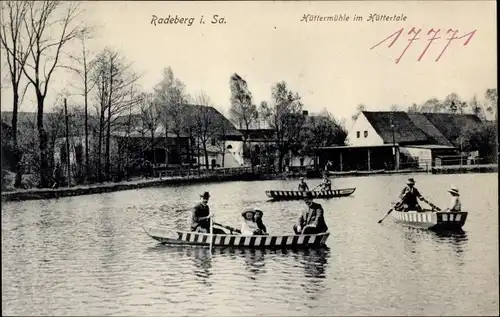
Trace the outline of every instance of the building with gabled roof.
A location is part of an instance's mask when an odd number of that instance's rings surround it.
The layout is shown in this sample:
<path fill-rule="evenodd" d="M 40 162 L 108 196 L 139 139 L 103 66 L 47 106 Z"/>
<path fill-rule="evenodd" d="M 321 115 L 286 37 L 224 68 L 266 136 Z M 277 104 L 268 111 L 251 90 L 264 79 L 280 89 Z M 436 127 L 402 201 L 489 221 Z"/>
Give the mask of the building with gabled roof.
<path fill-rule="evenodd" d="M 424 113 L 409 113 L 401 111 L 362 111 L 353 125 L 346 139 L 346 147 L 326 147 L 321 149 L 331 153 L 320 158 L 320 166 L 330 161 L 329 165 L 340 170 L 351 169 L 363 170 L 382 169 L 399 169 L 400 165 L 416 164 L 421 167 L 425 166 L 429 167 L 433 165 L 437 156 L 459 155 L 460 146 L 460 135 L 464 128 L 484 124 L 475 114 Z"/>

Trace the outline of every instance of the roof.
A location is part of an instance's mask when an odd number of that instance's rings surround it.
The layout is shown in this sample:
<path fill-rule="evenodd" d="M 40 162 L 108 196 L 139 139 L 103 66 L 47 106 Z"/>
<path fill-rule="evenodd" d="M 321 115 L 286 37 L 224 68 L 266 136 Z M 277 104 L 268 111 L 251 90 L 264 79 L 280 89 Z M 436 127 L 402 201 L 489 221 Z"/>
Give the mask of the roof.
<path fill-rule="evenodd" d="M 377 112 L 363 111 L 363 113 L 372 126 L 384 141 L 384 143 L 392 143 L 392 130 L 391 123 L 394 123 L 394 136 L 395 142 L 402 145 L 426 143 L 451 147 L 456 146 L 457 139 L 460 135 L 464 127 L 482 124 L 482 122 L 477 115 L 471 114 L 430 113 L 408 113 L 400 111 L 385 111 Z"/>
<path fill-rule="evenodd" d="M 225 124 L 228 130 L 227 134 L 240 136 L 240 133 L 229 120 L 216 109 L 214 107 L 208 106 L 185 104 L 180 112 L 182 115 L 187 116 L 188 114 L 200 109 L 200 107 L 206 107 L 203 109 L 208 111 L 208 115 L 211 115 L 214 121 L 217 120 L 222 123 Z M 116 134 L 124 133 L 130 119 L 132 127 L 131 135 L 138 134 L 136 135 L 141 135 L 142 125 L 142 121 L 141 114 L 134 114 L 130 115 L 126 115 L 120 116 L 115 119 L 115 124 L 117 125 Z M 165 123 L 158 119 L 158 122 L 155 133 L 159 135 L 165 134 Z M 169 135 L 174 133 L 173 128 L 175 125 L 171 116 L 168 116 L 168 120 L 167 125 L 169 129 Z M 180 134 L 184 137 L 189 136 L 185 133 Z M 181 118 L 186 120 L 186 117 Z"/>
<path fill-rule="evenodd" d="M 420 113 L 407 113 L 412 122 L 430 138 L 432 143 L 447 146 L 453 146 L 453 144 L 443 135 L 439 129 L 430 122 L 424 114 Z"/>
<path fill-rule="evenodd" d="M 425 145 L 407 145 L 406 147 L 412 148 L 431 149 L 455 149 L 457 148 L 452 145 L 450 146 L 446 145 L 432 144 L 429 144 Z"/>
<path fill-rule="evenodd" d="M 393 143 L 393 129 L 394 131 L 394 141 L 397 143 L 403 143 L 424 142 L 428 141 L 428 136 L 414 124 L 406 112 L 398 111 L 384 111 L 380 112 L 362 111 L 362 112 L 379 136 L 383 139 L 384 143 Z M 394 123 L 394 129 L 390 126 Z"/>
<path fill-rule="evenodd" d="M 471 114 L 460 114 L 438 113 L 422 113 L 444 136 L 448 140 L 456 146 L 457 139 L 460 135 L 463 128 L 467 126 L 474 126 L 481 125 L 482 122 L 477 115 Z"/>
<path fill-rule="evenodd" d="M 331 146 L 319 147 L 314 150 L 323 150 L 348 149 L 367 148 L 386 148 L 391 147 L 393 146 L 392 142 L 391 144 L 373 145 L 356 145 L 336 146 Z M 400 146 L 398 145 L 400 144 L 396 143 L 397 146 Z"/>

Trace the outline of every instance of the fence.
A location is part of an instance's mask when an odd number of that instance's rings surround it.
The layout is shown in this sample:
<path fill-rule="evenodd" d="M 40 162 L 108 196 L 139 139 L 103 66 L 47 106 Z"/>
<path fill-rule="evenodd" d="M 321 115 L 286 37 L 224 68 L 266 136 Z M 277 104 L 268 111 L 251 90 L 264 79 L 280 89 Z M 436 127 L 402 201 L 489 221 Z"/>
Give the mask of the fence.
<path fill-rule="evenodd" d="M 236 168 L 230 168 L 204 169 L 178 169 L 172 170 L 156 171 L 157 175 L 160 179 L 164 178 L 195 177 L 220 176 L 234 176 L 255 173 L 262 173 L 261 169 L 256 167 L 252 171 L 251 167 L 240 167 Z"/>

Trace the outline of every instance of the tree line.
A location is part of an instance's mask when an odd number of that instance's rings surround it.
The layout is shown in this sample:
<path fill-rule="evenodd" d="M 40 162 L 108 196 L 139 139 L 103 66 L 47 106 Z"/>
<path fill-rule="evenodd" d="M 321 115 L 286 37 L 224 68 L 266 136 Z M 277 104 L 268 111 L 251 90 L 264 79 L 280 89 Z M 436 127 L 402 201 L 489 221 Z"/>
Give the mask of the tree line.
<path fill-rule="evenodd" d="M 113 48 L 107 47 L 98 52 L 88 50 L 88 41 L 92 39 L 95 30 L 78 19 L 83 13 L 78 2 L 42 1 L 3 1 L 2 6 L 1 47 L 7 62 L 13 97 L 11 143 L 15 173 L 15 188 L 20 186 L 23 173 L 37 173 L 40 188 L 52 185 L 53 172 L 57 165 L 54 158 L 54 151 L 63 136 L 71 143 L 76 156 L 84 158 L 82 164 L 71 167 L 78 182 L 110 181 L 118 174 L 122 174 L 138 160 L 137 153 L 142 153 L 143 163 L 145 150 L 153 151 L 160 141 L 165 146 L 173 142 L 175 155 L 187 158 L 189 166 L 193 165 L 193 157 L 202 155 L 207 169 L 209 147 L 216 147 L 223 155 L 226 151 L 226 135 L 234 128 L 213 111 L 214 105 L 205 92 L 189 95 L 183 82 L 175 76 L 171 66 L 163 70 L 161 80 L 149 91 L 140 91 L 138 84 L 141 75 L 134 71 L 132 63 Z M 245 81 L 235 73 L 230 79 L 230 119 L 242 132 L 244 158 L 253 166 L 262 161 L 272 164 L 277 161 L 278 170 L 282 170 L 285 156 L 308 153 L 316 147 L 327 145 L 327 141 L 342 142 L 345 129 L 328 113 L 319 118 L 306 120 L 302 114 L 303 107 L 299 95 L 289 90 L 284 82 L 277 83 L 272 89 L 272 100 L 256 106 Z M 60 94 L 51 112 L 46 112 L 46 97 L 50 90 L 54 74 L 63 70 L 75 76 Z M 249 146 L 249 129 L 259 120 L 264 120 L 275 133 L 271 139 L 261 144 L 262 150 Z M 19 107 L 27 91 L 35 95 L 37 108 L 36 117 L 23 121 L 20 131 L 18 124 Z M 62 146 L 59 159 L 62 165 L 69 154 Z M 117 133 L 122 137 L 120 142 L 114 141 L 112 136 Z M 70 43 L 77 44 L 78 50 L 71 50 Z M 321 141 L 315 136 L 319 133 L 325 134 Z M 173 134 L 175 141 L 170 141 L 169 134 Z M 68 109 L 63 108 L 68 99 Z M 75 102 L 78 97 L 82 103 Z M 135 138 L 138 133 L 142 138 Z"/>

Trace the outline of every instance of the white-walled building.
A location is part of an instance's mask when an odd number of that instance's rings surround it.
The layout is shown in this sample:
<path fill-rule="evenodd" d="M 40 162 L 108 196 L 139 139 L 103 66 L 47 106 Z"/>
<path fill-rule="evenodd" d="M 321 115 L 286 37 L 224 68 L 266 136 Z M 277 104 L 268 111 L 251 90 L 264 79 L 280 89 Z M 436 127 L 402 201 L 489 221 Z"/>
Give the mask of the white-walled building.
<path fill-rule="evenodd" d="M 330 160 L 334 170 L 344 171 L 351 170 L 397 169 L 417 166 L 423 168 L 428 168 L 434 165 L 436 157 L 457 155 L 460 149 L 459 138 L 463 127 L 482 124 L 481 120 L 475 115 L 467 114 L 427 113 L 408 113 L 400 111 L 382 111 L 378 112 L 362 111 L 345 138 L 347 146 L 337 147 L 326 147 L 321 149 L 322 153 L 319 160 L 321 166 Z"/>

